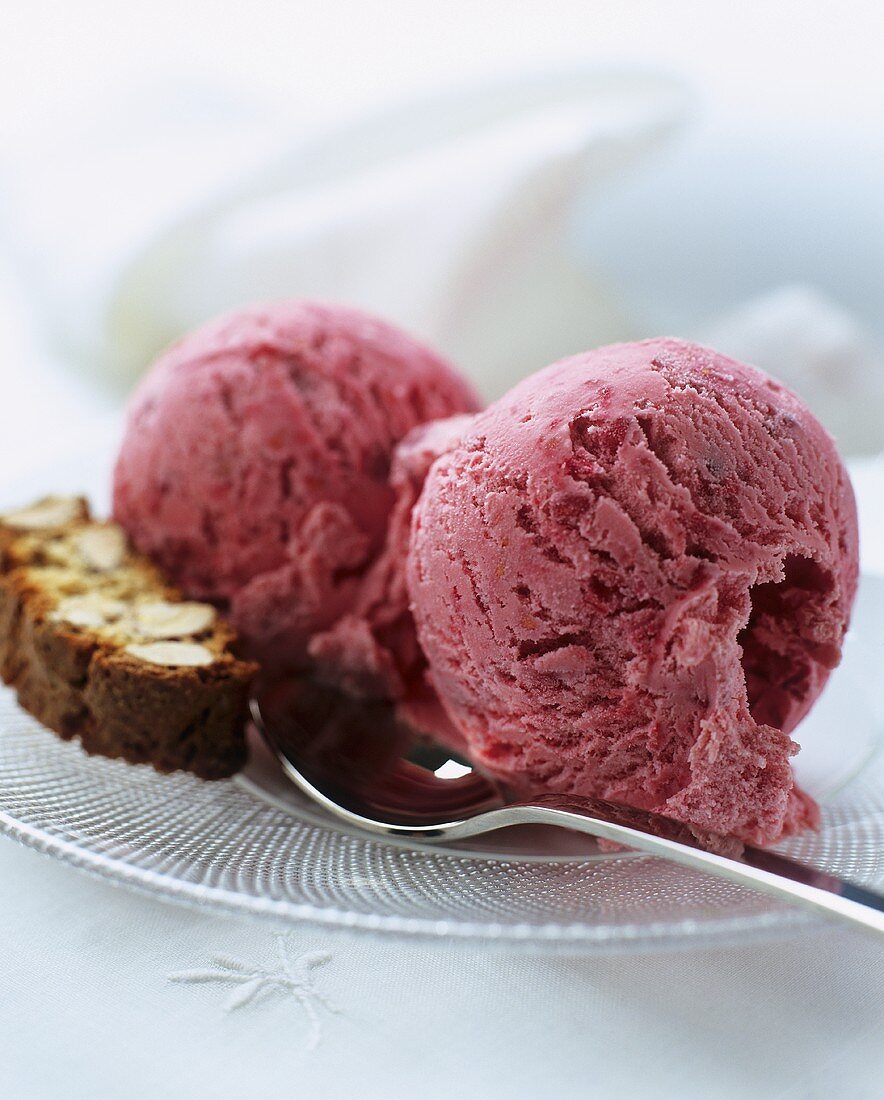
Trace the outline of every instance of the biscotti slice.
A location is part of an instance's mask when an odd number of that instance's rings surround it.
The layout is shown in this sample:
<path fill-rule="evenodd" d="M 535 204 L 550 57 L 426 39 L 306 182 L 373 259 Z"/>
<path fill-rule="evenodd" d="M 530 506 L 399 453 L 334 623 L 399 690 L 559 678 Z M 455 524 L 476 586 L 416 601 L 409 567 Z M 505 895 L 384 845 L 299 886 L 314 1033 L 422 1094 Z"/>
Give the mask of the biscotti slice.
<path fill-rule="evenodd" d="M 93 521 L 82 498 L 51 497 L 0 517 L 0 676 L 16 690 L 20 704 L 64 738 L 78 738 L 86 751 L 152 765 L 162 771 L 187 770 L 207 779 L 232 775 L 245 762 L 245 727 L 249 686 L 258 668 L 235 656 L 236 634 L 208 604 L 185 601 L 150 562 L 133 550 L 120 526 Z"/>

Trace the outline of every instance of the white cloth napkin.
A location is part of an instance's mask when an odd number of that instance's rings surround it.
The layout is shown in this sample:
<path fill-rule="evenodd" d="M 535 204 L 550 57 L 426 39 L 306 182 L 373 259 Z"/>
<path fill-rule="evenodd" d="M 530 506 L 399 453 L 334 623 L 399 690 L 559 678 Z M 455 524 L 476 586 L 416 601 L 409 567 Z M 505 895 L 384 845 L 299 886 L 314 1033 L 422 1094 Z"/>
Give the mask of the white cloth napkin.
<path fill-rule="evenodd" d="M 646 336 L 626 286 L 617 288 L 575 228 L 600 188 L 614 188 L 687 118 L 689 95 L 677 80 L 636 70 L 580 69 L 567 73 L 514 77 L 442 93 L 333 127 L 310 126 L 247 99 L 180 85 L 120 91 L 65 132 L 40 135 L 0 163 L 0 215 L 42 328 L 65 359 L 129 383 L 165 344 L 209 316 L 250 301 L 296 295 L 343 301 L 377 311 L 427 339 L 463 368 L 489 399 L 553 359 L 613 340 Z M 843 309 L 806 287 L 777 289 L 685 334 L 770 370 L 803 395 L 850 455 L 876 452 L 884 446 L 884 355 Z"/>
<path fill-rule="evenodd" d="M 618 336 L 623 321 L 590 266 L 570 256 L 566 226 L 577 196 L 622 172 L 670 134 L 684 116 L 687 96 L 680 82 L 641 71 L 587 71 L 504 79 L 398 107 L 312 135 L 272 114 L 174 90 L 118 96 L 84 120 L 82 130 L 40 138 L 0 176 L 8 231 L 48 329 L 66 353 L 81 362 L 131 379 L 169 339 L 221 310 L 259 299 L 299 295 L 342 301 L 378 311 L 431 341 L 469 371 L 489 397 L 556 356 Z"/>

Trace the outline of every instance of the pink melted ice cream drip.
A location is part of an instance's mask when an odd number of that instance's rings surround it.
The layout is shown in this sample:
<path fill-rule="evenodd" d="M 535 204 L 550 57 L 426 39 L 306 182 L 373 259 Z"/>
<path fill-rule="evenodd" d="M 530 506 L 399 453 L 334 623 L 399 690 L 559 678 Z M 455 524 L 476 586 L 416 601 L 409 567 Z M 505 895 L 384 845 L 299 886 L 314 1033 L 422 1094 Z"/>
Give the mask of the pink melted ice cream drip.
<path fill-rule="evenodd" d="M 478 764 L 525 795 L 552 791 L 582 793 L 669 815 L 697 827 L 762 845 L 818 823 L 817 805 L 794 782 L 789 758 L 798 749 L 789 736 L 837 665 L 858 580 L 857 524 L 852 488 L 832 440 L 800 400 L 763 373 L 688 342 L 662 339 L 608 347 L 559 362 L 529 378 L 473 420 L 460 442 L 434 463 L 413 514 L 407 573 L 418 638 L 429 665 L 429 679 L 467 751 Z"/>
<path fill-rule="evenodd" d="M 373 597 L 362 589 L 369 577 L 376 600 L 383 601 L 374 564 L 384 549 L 397 491 L 391 484 L 391 463 L 396 444 L 420 423 L 479 408 L 473 389 L 443 359 L 393 326 L 354 310 L 302 300 L 244 309 L 215 320 L 172 346 L 149 371 L 133 398 L 114 476 L 114 513 L 140 549 L 151 556 L 187 594 L 222 605 L 268 672 L 310 667 L 310 641 Z"/>

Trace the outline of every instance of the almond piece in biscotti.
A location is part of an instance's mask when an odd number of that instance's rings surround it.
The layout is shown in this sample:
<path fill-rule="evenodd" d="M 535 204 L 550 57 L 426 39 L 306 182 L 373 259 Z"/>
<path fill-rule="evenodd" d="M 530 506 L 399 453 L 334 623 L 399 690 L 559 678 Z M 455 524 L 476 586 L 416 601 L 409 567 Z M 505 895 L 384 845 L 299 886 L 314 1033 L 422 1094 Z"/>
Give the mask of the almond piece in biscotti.
<path fill-rule="evenodd" d="M 204 646 L 194 643 L 167 641 L 144 644 L 128 644 L 123 651 L 136 659 L 167 668 L 186 667 L 204 667 L 212 664 L 215 659 L 211 651 Z"/>
<path fill-rule="evenodd" d="M 35 531 L 62 527 L 81 517 L 83 504 L 79 498 L 49 496 L 27 507 L 3 514 L 0 519 L 4 525 L 22 531 Z"/>
<path fill-rule="evenodd" d="M 60 622 L 83 628 L 97 629 L 117 621 L 126 613 L 127 607 L 124 602 L 98 593 L 86 593 L 79 595 L 74 595 L 61 600 L 49 617 L 53 622 Z"/>
<path fill-rule="evenodd" d="M 215 609 L 207 604 L 196 602 L 173 602 L 157 601 L 138 605 L 135 609 L 134 620 L 136 629 L 145 636 L 156 639 L 179 639 L 201 634 L 212 626 L 216 617 Z"/>
<path fill-rule="evenodd" d="M 113 526 L 95 526 L 86 528 L 79 533 L 76 540 L 77 550 L 89 567 L 99 572 L 106 572 L 119 568 L 124 560 L 126 552 L 126 538 L 121 528 Z"/>

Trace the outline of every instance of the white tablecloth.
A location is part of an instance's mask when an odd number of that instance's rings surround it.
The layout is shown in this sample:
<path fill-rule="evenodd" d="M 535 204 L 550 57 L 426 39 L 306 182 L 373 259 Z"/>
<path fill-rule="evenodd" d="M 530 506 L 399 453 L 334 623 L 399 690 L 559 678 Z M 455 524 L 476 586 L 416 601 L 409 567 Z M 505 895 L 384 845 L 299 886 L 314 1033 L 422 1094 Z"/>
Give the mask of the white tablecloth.
<path fill-rule="evenodd" d="M 4 840 L 0 842 L 0 940 L 5 948 L 0 970 L 0 1075 L 6 1096 L 43 1099 L 276 1097 L 529 1097 L 830 1098 L 880 1098 L 884 1068 L 880 946 L 841 930 L 800 937 L 793 942 L 689 953 L 547 959 L 304 928 L 294 930 L 280 944 L 290 965 L 301 959 L 304 978 L 285 986 L 277 933 L 263 927 L 197 913 L 128 894 Z M 230 998 L 245 982 L 173 980 L 177 974 L 196 979 L 240 964 L 247 972 L 268 971 L 253 1001 L 231 1009 Z"/>

